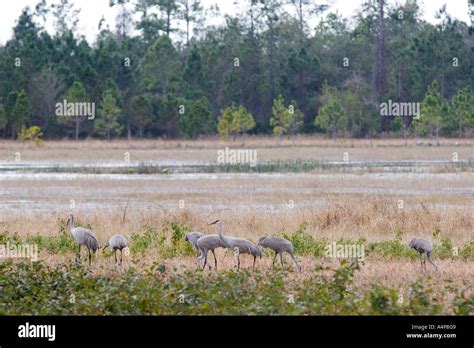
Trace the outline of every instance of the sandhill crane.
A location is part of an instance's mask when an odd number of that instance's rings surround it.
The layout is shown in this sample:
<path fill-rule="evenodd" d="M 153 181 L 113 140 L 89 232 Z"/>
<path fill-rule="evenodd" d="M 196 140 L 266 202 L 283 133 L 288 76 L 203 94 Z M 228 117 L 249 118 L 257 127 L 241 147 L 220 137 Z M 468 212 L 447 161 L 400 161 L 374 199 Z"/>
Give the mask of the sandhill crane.
<path fill-rule="evenodd" d="M 253 269 L 255 269 L 255 262 L 258 255 L 262 259 L 262 251 L 259 246 L 245 239 L 233 237 L 228 237 L 223 234 L 223 223 L 220 219 L 210 223 L 210 225 L 217 224 L 218 228 L 218 233 L 219 237 L 225 248 L 231 249 L 236 253 L 238 262 L 237 267 L 239 271 L 240 267 L 240 254 L 251 254 L 254 258 L 253 265 Z"/>
<path fill-rule="evenodd" d="M 198 260 L 200 253 L 199 249 L 197 245 L 197 240 L 203 236 L 204 236 L 204 233 L 198 232 L 189 232 L 185 234 L 185 241 L 188 241 L 197 251 L 197 255 L 196 262 L 198 262 Z"/>
<path fill-rule="evenodd" d="M 426 272 L 426 261 L 423 257 L 424 254 L 428 260 L 436 270 L 438 270 L 437 266 L 434 263 L 431 258 L 433 247 L 432 242 L 427 239 L 419 237 L 416 237 L 411 240 L 408 245 L 411 248 L 417 251 L 421 256 L 421 264 L 422 270 L 424 266 L 424 269 Z"/>
<path fill-rule="evenodd" d="M 220 247 L 225 247 L 218 235 L 212 234 L 214 235 L 205 235 L 197 240 L 197 246 L 200 254 L 199 255 L 196 262 L 199 268 L 199 263 L 202 258 L 204 258 L 203 270 L 205 269 L 206 263 L 211 270 L 211 267 L 207 261 L 208 251 L 212 251 L 214 257 L 215 263 L 215 267 L 217 270 L 217 259 L 214 250 Z"/>
<path fill-rule="evenodd" d="M 114 253 L 115 260 L 115 264 L 117 264 L 117 250 L 120 250 L 121 254 L 120 255 L 120 265 L 122 264 L 123 260 L 123 249 L 127 247 L 127 242 L 126 238 L 122 235 L 113 235 L 106 243 L 106 244 L 103 248 L 103 250 L 109 247 Z"/>
<path fill-rule="evenodd" d="M 301 266 L 297 262 L 293 254 L 293 246 L 291 242 L 283 238 L 274 236 L 263 236 L 258 240 L 257 245 L 273 250 L 275 253 L 272 264 L 274 264 L 276 258 L 279 253 L 282 266 L 283 268 L 283 259 L 282 255 L 285 251 L 290 255 L 294 262 L 297 270 L 299 273 L 301 270 Z"/>
<path fill-rule="evenodd" d="M 99 243 L 94 233 L 86 228 L 80 227 L 75 228 L 74 225 L 75 220 L 73 214 L 70 214 L 66 224 L 67 225 L 69 224 L 70 231 L 79 247 L 78 250 L 77 259 L 80 260 L 81 246 L 85 246 L 88 250 L 89 260 L 89 267 L 91 264 L 91 249 L 95 253 L 99 248 Z"/>

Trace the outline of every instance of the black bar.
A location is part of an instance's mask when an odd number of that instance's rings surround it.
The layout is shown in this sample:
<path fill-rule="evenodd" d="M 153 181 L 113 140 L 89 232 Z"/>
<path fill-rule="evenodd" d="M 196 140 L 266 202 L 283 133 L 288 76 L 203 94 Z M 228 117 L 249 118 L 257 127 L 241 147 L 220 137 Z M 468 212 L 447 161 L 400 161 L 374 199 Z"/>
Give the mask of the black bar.
<path fill-rule="evenodd" d="M 163 317 L 144 316 L 100 317 L 81 316 L 73 317 L 17 317 L 0 317 L 0 344 L 1 348 L 17 345 L 29 345 L 88 344 L 110 345 L 123 344 L 131 345 L 156 344 L 227 344 L 240 342 L 243 336 L 251 338 L 251 344 L 293 344 L 358 345 L 398 345 L 435 346 L 442 345 L 474 347 L 474 317 L 444 316 L 428 317 L 363 317 L 359 316 L 323 317 L 285 317 L 281 316 L 275 317 Z M 19 326 L 28 323 L 38 325 L 55 325 L 55 340 L 50 343 L 47 338 L 19 338 Z M 456 338 L 408 338 L 406 334 L 455 334 Z M 213 338 L 199 343 L 199 338 L 209 337 Z"/>

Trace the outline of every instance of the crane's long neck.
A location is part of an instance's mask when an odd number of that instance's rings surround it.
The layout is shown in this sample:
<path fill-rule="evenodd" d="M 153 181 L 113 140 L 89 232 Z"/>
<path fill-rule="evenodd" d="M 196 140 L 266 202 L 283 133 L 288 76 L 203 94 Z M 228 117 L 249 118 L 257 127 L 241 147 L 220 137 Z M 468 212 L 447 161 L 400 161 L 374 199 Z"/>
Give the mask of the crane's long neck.
<path fill-rule="evenodd" d="M 72 233 L 74 229 L 74 218 L 72 215 L 71 218 L 69 220 L 69 224 L 70 232 Z"/>
<path fill-rule="evenodd" d="M 228 248 L 231 248 L 231 242 L 230 238 L 226 237 L 223 233 L 223 225 L 224 224 L 220 223 L 218 225 L 218 231 L 219 237 L 224 245 Z"/>

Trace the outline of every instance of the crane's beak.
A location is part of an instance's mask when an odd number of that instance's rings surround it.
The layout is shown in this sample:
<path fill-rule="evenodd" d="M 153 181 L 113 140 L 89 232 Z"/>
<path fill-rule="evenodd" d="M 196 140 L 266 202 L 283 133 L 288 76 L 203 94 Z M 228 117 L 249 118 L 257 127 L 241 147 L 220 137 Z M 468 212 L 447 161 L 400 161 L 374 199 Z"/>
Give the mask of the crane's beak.
<path fill-rule="evenodd" d="M 219 220 L 215 220 L 214 222 L 208 224 L 210 225 L 217 224 L 215 223 L 219 222 Z"/>
<path fill-rule="evenodd" d="M 70 221 L 70 219 L 69 217 L 65 225 L 67 225 L 65 226 L 69 225 Z"/>

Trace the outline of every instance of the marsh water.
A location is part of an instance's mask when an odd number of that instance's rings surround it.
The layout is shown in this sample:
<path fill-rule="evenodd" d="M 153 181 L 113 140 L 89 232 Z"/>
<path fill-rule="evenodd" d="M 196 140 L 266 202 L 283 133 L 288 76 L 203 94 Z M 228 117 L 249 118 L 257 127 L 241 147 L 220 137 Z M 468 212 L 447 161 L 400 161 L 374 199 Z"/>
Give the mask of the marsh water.
<path fill-rule="evenodd" d="M 446 172 L 429 172 L 426 168 L 448 165 L 444 161 L 350 162 L 329 162 L 336 171 L 308 172 L 224 172 L 214 171 L 206 172 L 205 168 L 213 164 L 166 160 L 150 162 L 0 162 L 0 209 L 1 215 L 68 211 L 72 205 L 83 211 L 122 209 L 130 201 L 130 209 L 142 211 L 185 208 L 190 210 L 209 211 L 217 208 L 241 211 L 262 211 L 269 212 L 287 209 L 288 205 L 297 203 L 299 208 L 325 206 L 333 195 L 382 195 L 396 198 L 411 197 L 425 197 L 439 205 L 457 205 L 457 198 L 474 198 L 474 174 L 469 170 Z M 149 170 L 137 175 L 136 168 L 160 168 L 155 171 Z"/>

